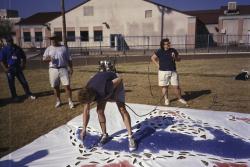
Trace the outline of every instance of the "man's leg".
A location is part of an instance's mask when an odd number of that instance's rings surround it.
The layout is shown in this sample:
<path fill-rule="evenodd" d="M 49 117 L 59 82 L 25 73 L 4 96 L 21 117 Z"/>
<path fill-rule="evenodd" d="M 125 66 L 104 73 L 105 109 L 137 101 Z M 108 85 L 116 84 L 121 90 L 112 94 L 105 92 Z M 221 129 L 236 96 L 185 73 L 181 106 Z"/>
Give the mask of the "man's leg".
<path fill-rule="evenodd" d="M 183 104 L 187 105 L 187 103 L 183 98 L 182 100 L 181 93 L 181 89 L 179 85 L 179 77 L 177 73 L 178 72 L 172 72 L 171 81 L 171 83 L 173 86 L 175 94 L 178 99 L 179 102 Z"/>
<path fill-rule="evenodd" d="M 131 120 L 130 116 L 125 107 L 125 103 L 121 102 L 117 102 L 117 105 L 123 119 L 125 125 L 128 132 L 129 149 L 131 151 L 133 151 L 137 149 L 137 145 L 133 137 L 132 136 Z"/>
<path fill-rule="evenodd" d="M 61 105 L 60 92 L 60 86 L 55 86 L 54 89 L 54 94 L 56 98 L 56 103 L 55 107 L 57 108 Z"/>
<path fill-rule="evenodd" d="M 13 99 L 17 97 L 15 85 L 15 74 L 10 72 L 8 72 L 7 75 L 8 83 L 11 94 L 11 95 Z"/>
<path fill-rule="evenodd" d="M 181 96 L 181 88 L 178 86 L 173 86 L 176 97 L 177 97 L 179 102 L 183 104 L 187 105 L 187 103 Z"/>
<path fill-rule="evenodd" d="M 28 83 L 22 71 L 17 71 L 17 75 L 16 73 L 17 78 L 21 84 L 24 90 L 26 95 L 29 96 L 33 95 L 32 94 L 29 87 Z"/>
<path fill-rule="evenodd" d="M 66 68 L 62 68 L 58 70 L 60 71 L 59 72 L 60 80 L 63 86 L 64 84 L 65 86 L 65 90 L 68 98 L 68 102 L 70 109 L 74 108 L 74 105 L 72 101 L 72 93 L 70 85 L 70 79 L 68 70 Z"/>
<path fill-rule="evenodd" d="M 168 86 L 162 86 L 162 95 L 164 96 L 165 104 L 165 105 L 169 105 L 168 92 Z"/>
<path fill-rule="evenodd" d="M 72 101 L 72 91 L 70 85 L 66 85 L 65 88 L 67 94 L 69 105 L 69 106 L 71 109 L 74 108 L 74 105 Z"/>
<path fill-rule="evenodd" d="M 97 109 L 98 117 L 102 132 L 102 135 L 98 145 L 101 146 L 105 144 L 107 142 L 108 142 L 109 137 L 107 132 L 106 129 L 106 118 L 104 112 L 106 104 L 106 101 L 102 101 L 104 102 L 98 102 L 97 105 Z"/>
<path fill-rule="evenodd" d="M 130 136 L 132 135 L 131 120 L 130 116 L 125 107 L 125 104 L 121 102 L 117 102 L 117 105 L 123 120 L 127 130 L 128 130 L 128 135 Z"/>
<path fill-rule="evenodd" d="M 168 92 L 168 87 L 170 80 L 171 76 L 171 72 L 169 71 L 158 71 L 158 84 L 161 88 L 162 90 L 162 94 L 164 97 L 165 105 L 169 105 Z"/>
<path fill-rule="evenodd" d="M 106 104 L 106 101 L 102 101 L 104 102 L 98 102 L 97 105 L 97 109 L 98 117 L 100 125 L 102 132 L 102 134 L 107 134 L 106 129 L 106 118 L 104 112 Z"/>
<path fill-rule="evenodd" d="M 179 86 L 173 86 L 175 94 L 178 99 L 181 99 L 181 90 Z"/>
<path fill-rule="evenodd" d="M 49 78 L 50 84 L 53 89 L 55 98 L 56 98 L 56 102 L 55 107 L 56 108 L 60 107 L 61 103 L 60 94 L 60 86 L 59 71 L 58 69 L 50 68 L 49 69 Z"/>

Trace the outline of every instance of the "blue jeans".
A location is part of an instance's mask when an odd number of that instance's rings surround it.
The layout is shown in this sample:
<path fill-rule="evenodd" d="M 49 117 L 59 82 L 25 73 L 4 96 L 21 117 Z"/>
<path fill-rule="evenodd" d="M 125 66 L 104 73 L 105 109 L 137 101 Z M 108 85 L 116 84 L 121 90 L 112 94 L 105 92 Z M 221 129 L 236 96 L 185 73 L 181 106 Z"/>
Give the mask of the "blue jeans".
<path fill-rule="evenodd" d="M 24 90 L 26 95 L 28 96 L 32 94 L 29 88 L 28 82 L 26 80 L 22 70 L 20 67 L 10 67 L 7 73 L 8 83 L 12 98 L 18 97 L 17 96 L 15 85 L 15 77 L 17 77 L 17 78 L 21 84 Z"/>

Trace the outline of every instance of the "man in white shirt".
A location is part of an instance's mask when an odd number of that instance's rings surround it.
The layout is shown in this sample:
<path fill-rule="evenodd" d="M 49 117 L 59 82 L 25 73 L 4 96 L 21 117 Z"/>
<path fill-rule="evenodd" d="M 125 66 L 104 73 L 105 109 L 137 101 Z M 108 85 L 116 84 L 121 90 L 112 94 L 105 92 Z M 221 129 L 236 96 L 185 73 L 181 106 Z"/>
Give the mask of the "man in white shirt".
<path fill-rule="evenodd" d="M 50 38 L 52 45 L 47 48 L 46 49 L 43 56 L 43 61 L 45 62 L 49 62 L 49 76 L 51 87 L 54 88 L 54 93 L 56 97 L 56 102 L 55 107 L 57 108 L 61 106 L 60 91 L 60 82 L 65 88 L 66 92 L 68 96 L 68 101 L 70 109 L 74 108 L 74 105 L 72 101 L 72 93 L 70 85 L 70 75 L 72 75 L 73 74 L 72 59 L 69 53 L 67 48 L 59 43 L 60 37 L 54 35 Z"/>

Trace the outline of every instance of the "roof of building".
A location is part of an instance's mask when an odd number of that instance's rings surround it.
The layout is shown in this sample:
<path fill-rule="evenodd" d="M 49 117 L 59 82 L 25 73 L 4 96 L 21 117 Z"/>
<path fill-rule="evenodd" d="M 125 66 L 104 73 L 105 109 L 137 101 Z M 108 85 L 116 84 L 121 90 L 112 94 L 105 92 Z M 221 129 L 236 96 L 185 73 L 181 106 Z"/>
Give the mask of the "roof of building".
<path fill-rule="evenodd" d="M 61 12 L 39 12 L 41 13 L 37 13 L 31 16 L 21 20 L 21 21 L 16 24 L 20 25 L 42 25 L 60 16 L 61 14 Z"/>
<path fill-rule="evenodd" d="M 186 11 L 185 13 L 189 14 L 187 15 L 195 16 L 201 21 L 206 24 L 216 24 L 218 23 L 218 19 L 221 14 L 222 14 L 220 9 L 216 10 L 206 10 L 190 11 Z"/>
<path fill-rule="evenodd" d="M 227 16 L 223 13 L 229 8 L 226 6 L 221 6 L 221 8 L 220 9 L 210 10 L 203 10 L 189 11 L 185 11 L 188 15 L 195 16 L 201 21 L 205 24 L 217 24 L 220 16 Z M 239 15 L 250 15 L 250 5 L 237 5 L 237 11 L 239 11 Z"/>

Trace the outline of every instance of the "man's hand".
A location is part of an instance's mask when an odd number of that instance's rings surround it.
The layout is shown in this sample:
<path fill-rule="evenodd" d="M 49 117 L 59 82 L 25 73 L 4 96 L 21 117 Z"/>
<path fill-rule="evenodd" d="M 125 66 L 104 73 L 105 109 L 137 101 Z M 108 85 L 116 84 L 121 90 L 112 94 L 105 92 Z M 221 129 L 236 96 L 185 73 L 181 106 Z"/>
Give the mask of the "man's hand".
<path fill-rule="evenodd" d="M 159 68 L 158 56 L 157 58 L 156 54 L 155 53 L 152 57 L 151 55 L 151 59 L 154 64 Z"/>
<path fill-rule="evenodd" d="M 43 61 L 48 62 L 52 61 L 52 57 L 51 56 L 47 56 L 44 60 L 43 58 Z"/>
<path fill-rule="evenodd" d="M 0 65 L 5 73 L 9 72 L 8 71 L 8 65 L 7 65 L 1 61 L 0 60 Z"/>

